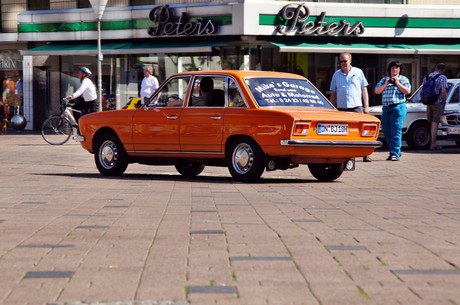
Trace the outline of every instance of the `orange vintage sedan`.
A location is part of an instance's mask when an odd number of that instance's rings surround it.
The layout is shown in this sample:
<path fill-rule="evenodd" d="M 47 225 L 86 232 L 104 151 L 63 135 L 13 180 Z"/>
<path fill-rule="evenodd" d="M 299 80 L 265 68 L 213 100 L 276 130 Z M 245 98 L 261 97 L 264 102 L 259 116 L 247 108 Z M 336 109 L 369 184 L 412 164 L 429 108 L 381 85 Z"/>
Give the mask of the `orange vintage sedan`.
<path fill-rule="evenodd" d="M 150 98 L 147 104 L 138 109 L 109 111 L 89 114 L 80 119 L 80 136 L 76 138 L 81 142 L 82 147 L 94 155 L 96 165 L 101 174 L 111 176 L 123 175 L 129 163 L 153 165 L 174 165 L 178 172 L 187 177 L 198 176 L 206 166 L 226 166 L 234 179 L 241 181 L 254 181 L 260 178 L 265 170 L 285 170 L 307 164 L 312 175 L 320 181 L 332 181 L 339 178 L 348 165 L 354 169 L 354 158 L 370 155 L 381 144 L 377 139 L 380 122 L 376 117 L 364 114 L 338 111 L 333 106 L 310 81 L 299 75 L 280 72 L 215 70 L 178 73 L 167 79 Z"/>

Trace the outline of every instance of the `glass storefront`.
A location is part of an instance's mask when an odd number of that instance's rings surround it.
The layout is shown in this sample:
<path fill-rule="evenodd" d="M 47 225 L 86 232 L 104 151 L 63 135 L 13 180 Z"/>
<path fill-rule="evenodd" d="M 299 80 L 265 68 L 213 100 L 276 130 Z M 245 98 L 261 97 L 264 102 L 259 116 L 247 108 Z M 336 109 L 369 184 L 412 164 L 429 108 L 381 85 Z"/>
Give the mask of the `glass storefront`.
<path fill-rule="evenodd" d="M 23 106 L 23 92 L 22 69 L 22 64 L 21 57 L 18 51 L 8 50 L 0 51 L 0 79 L 2 94 L 0 98 L 0 119 L 10 118 L 16 114 L 23 114 L 22 104 Z"/>

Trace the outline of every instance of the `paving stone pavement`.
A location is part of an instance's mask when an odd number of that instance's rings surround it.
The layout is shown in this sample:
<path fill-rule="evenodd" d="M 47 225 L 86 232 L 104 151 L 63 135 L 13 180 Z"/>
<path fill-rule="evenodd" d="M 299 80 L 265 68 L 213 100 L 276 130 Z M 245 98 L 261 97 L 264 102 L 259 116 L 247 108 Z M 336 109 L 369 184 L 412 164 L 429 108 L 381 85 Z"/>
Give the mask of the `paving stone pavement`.
<path fill-rule="evenodd" d="M 240 183 L 232 180 L 226 168 L 207 167 L 197 179 L 184 179 L 172 167 L 131 165 L 124 176 L 115 178 L 103 177 L 97 171 L 92 156 L 73 141 L 61 146 L 47 145 L 38 134 L 28 133 L 15 134 L 0 137 L 0 305 L 93 305 L 282 304 L 330 305 L 359 304 L 460 304 L 460 148 L 451 146 L 435 152 L 405 150 L 400 162 L 385 161 L 388 153 L 384 150 L 375 151 L 372 163 L 357 162 L 355 172 L 346 172 L 334 183 L 319 183 L 311 176 L 305 166 L 292 170 L 265 173 L 259 183 Z"/>

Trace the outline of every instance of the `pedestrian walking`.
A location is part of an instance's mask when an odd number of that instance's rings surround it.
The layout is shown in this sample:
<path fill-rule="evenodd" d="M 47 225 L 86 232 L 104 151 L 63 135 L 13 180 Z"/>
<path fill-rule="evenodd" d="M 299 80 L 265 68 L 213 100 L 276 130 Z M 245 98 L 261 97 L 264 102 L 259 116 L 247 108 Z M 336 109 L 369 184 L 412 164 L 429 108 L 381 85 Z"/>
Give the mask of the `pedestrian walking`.
<path fill-rule="evenodd" d="M 436 78 L 435 83 L 435 91 L 438 95 L 437 101 L 431 105 L 427 105 L 427 118 L 430 125 L 430 133 L 431 137 L 430 150 L 439 150 L 443 148 L 437 145 L 437 133 L 438 125 L 441 119 L 445 107 L 447 95 L 447 77 L 443 74 L 447 65 L 439 62 L 436 66 L 435 71 L 429 74 L 427 77 Z"/>

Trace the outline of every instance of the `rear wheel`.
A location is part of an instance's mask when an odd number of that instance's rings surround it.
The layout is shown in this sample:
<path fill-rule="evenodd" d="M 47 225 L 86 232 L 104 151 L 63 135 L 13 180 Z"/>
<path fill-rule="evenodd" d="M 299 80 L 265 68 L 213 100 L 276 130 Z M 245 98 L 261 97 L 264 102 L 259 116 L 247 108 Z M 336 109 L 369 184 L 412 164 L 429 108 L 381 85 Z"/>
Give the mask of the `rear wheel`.
<path fill-rule="evenodd" d="M 70 138 L 72 134 L 72 128 L 71 124 L 67 119 L 62 117 L 58 115 L 54 115 L 46 119 L 42 126 L 41 134 L 44 140 L 48 143 L 52 145 L 61 145 L 67 142 Z"/>
<path fill-rule="evenodd" d="M 430 129 L 430 125 L 426 122 L 415 122 L 410 128 L 404 137 L 407 144 L 411 149 L 418 150 L 424 150 L 429 148 L 431 139 Z"/>
<path fill-rule="evenodd" d="M 121 142 L 115 134 L 109 132 L 104 134 L 97 140 L 95 154 L 94 154 L 96 166 L 102 175 L 111 176 L 118 176 L 123 174 L 126 169 L 128 165 L 128 157 L 126 152 Z"/>
<path fill-rule="evenodd" d="M 328 182 L 333 181 L 340 177 L 342 174 L 344 170 L 344 163 L 340 163 L 338 164 L 309 164 L 308 166 L 311 173 L 314 177 L 320 181 L 324 182 Z"/>
<path fill-rule="evenodd" d="M 178 172 L 185 177 L 190 178 L 196 177 L 197 176 L 203 171 L 205 167 L 203 164 L 190 162 L 183 162 L 176 164 L 175 167 Z"/>
<path fill-rule="evenodd" d="M 233 178 L 240 181 L 247 182 L 254 181 L 260 178 L 260 177 L 264 171 L 265 165 L 265 160 L 263 151 L 255 141 L 250 138 L 238 138 L 232 142 L 228 148 L 227 155 L 227 164 L 229 171 Z"/>

